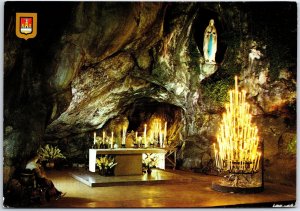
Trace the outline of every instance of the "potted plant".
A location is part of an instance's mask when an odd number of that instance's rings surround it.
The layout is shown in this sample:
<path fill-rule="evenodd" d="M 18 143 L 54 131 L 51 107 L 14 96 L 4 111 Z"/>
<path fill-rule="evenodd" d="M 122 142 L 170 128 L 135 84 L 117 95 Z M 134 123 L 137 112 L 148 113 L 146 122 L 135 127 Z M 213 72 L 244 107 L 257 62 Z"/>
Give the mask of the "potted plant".
<path fill-rule="evenodd" d="M 158 156 L 156 154 L 146 153 L 144 157 L 143 156 L 143 160 L 142 162 L 144 167 L 145 167 L 148 174 L 151 174 L 152 170 L 151 169 L 156 167 L 157 165 L 158 160 Z"/>
<path fill-rule="evenodd" d="M 37 152 L 41 159 L 41 161 L 46 161 L 46 167 L 51 168 L 55 167 L 54 166 L 54 161 L 58 159 L 65 159 L 66 157 L 62 154 L 60 149 L 56 146 L 54 147 L 51 145 L 48 144 L 44 146 L 46 147 L 40 147 Z"/>
<path fill-rule="evenodd" d="M 98 158 L 96 158 L 96 163 L 99 169 L 100 176 L 101 175 L 106 176 L 110 176 L 114 175 L 114 167 L 118 164 L 114 161 L 114 157 L 113 157 L 106 155 Z"/>

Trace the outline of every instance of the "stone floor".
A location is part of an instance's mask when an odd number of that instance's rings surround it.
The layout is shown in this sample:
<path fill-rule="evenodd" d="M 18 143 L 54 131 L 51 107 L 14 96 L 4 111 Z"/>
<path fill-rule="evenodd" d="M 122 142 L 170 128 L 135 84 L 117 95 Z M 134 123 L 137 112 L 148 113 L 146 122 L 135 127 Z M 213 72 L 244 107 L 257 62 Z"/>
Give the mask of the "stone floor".
<path fill-rule="evenodd" d="M 191 177 L 184 176 L 175 173 L 157 169 L 152 170 L 151 174 L 145 173 L 141 175 L 123 176 L 102 176 L 97 173 L 90 172 L 83 169 L 79 169 L 70 171 L 70 175 L 77 180 L 91 187 L 97 187 L 120 186 L 138 185 L 169 184 L 189 183 L 194 179 Z"/>
<path fill-rule="evenodd" d="M 49 203 L 43 202 L 41 206 L 47 208 L 109 208 L 196 208 L 219 207 L 261 207 L 284 206 L 294 205 L 296 200 L 296 188 L 277 184 L 265 183 L 265 191 L 255 194 L 237 194 L 217 192 L 211 189 L 211 183 L 219 177 L 205 175 L 194 173 L 179 171 L 168 170 L 169 173 L 175 174 L 174 178 L 186 178 L 186 180 L 168 183 L 139 183 L 123 184 L 115 186 L 95 187 L 91 187 L 73 178 L 70 173 L 75 171 L 83 173 L 86 170 L 72 169 L 67 169 L 63 170 L 52 170 L 47 172 L 48 177 L 51 178 L 58 189 L 67 192 L 66 196 L 58 200 L 51 200 Z"/>

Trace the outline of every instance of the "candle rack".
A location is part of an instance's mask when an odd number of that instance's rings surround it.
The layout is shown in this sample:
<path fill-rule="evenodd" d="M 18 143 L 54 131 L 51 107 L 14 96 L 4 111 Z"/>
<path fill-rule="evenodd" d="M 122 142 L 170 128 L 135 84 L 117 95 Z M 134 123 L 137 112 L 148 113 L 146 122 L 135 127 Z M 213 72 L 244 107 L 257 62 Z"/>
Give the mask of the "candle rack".
<path fill-rule="evenodd" d="M 140 136 L 138 136 L 138 132 L 135 132 L 135 136 L 128 139 L 131 140 L 134 142 L 130 147 L 139 148 L 163 148 L 167 142 L 167 122 L 164 122 L 163 126 L 161 119 L 156 118 L 153 122 L 150 122 L 151 125 L 144 124 L 144 131 L 140 132 Z M 98 136 L 96 132 L 93 132 L 93 140 L 92 149 L 98 149 L 107 148 L 107 149 L 126 148 L 126 140 L 130 134 L 127 137 L 127 127 L 123 126 L 122 131 L 121 137 L 116 136 L 112 130 L 110 136 L 104 131 L 102 131 L 102 137 Z"/>
<path fill-rule="evenodd" d="M 263 156 L 263 142 L 260 142 L 258 135 L 258 128 L 251 122 L 252 118 L 250 112 L 250 106 L 246 101 L 246 93 L 243 89 L 241 92 L 238 88 L 237 77 L 235 77 L 235 89 L 229 91 L 230 103 L 225 105 L 226 111 L 223 115 L 222 121 L 217 136 L 218 149 L 215 144 L 213 144 L 215 159 L 215 163 L 217 170 L 221 173 L 226 175 L 221 179 L 212 183 L 212 189 L 223 192 L 250 193 L 261 192 L 263 189 L 263 162 L 262 164 Z"/>

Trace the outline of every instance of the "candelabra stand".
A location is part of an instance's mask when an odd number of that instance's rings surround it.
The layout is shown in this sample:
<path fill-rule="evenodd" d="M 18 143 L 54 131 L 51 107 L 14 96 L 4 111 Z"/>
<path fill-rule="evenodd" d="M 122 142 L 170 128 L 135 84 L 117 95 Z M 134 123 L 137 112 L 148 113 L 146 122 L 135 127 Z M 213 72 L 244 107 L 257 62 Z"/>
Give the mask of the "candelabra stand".
<path fill-rule="evenodd" d="M 237 193 L 258 193 L 264 191 L 264 144 L 262 140 L 261 146 L 261 150 L 262 154 L 261 159 L 259 164 L 260 168 L 255 170 L 249 167 L 254 164 L 250 162 L 243 164 L 239 162 L 232 162 L 232 168 L 229 168 L 229 170 L 225 171 L 221 169 L 218 169 L 221 174 L 222 172 L 224 176 L 220 179 L 212 182 L 212 189 L 218 191 L 222 192 Z M 245 166 L 244 170 L 238 170 L 241 164 Z M 222 163 L 224 167 L 228 163 L 225 159 Z"/>
<path fill-rule="evenodd" d="M 246 100 L 246 90 L 239 90 L 238 85 L 238 79 L 236 75 L 235 80 L 235 88 L 229 91 L 229 103 L 225 104 L 226 112 L 221 116 L 223 117 L 218 131 L 216 136 L 218 146 L 216 147 L 213 143 L 216 167 L 221 173 L 226 175 L 223 178 L 217 181 L 213 182 L 212 187 L 215 190 L 225 192 L 250 193 L 261 192 L 263 189 L 263 161 L 264 157 L 263 152 L 263 140 L 261 143 L 258 133 L 258 127 L 252 122 L 252 118 L 250 110 L 250 105 Z"/>
<path fill-rule="evenodd" d="M 224 176 L 224 177 L 218 180 L 212 182 L 212 189 L 216 190 L 217 191 L 231 193 L 258 193 L 263 191 L 264 189 L 263 174 L 263 156 L 260 163 L 261 168 L 255 171 L 247 169 L 245 170 L 236 171 L 233 169 L 230 170 L 222 173 L 226 174 Z M 241 165 L 236 163 L 235 163 L 235 165 Z M 252 163 L 248 163 L 249 166 Z"/>

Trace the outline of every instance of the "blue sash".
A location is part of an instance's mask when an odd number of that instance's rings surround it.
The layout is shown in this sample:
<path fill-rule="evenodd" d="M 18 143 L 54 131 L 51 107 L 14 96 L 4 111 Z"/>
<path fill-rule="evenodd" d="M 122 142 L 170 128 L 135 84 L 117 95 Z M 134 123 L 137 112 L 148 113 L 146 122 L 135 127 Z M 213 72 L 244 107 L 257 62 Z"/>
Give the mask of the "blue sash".
<path fill-rule="evenodd" d="M 213 37 L 211 33 L 210 36 L 208 46 L 208 52 L 209 58 L 212 54 L 213 40 Z"/>

